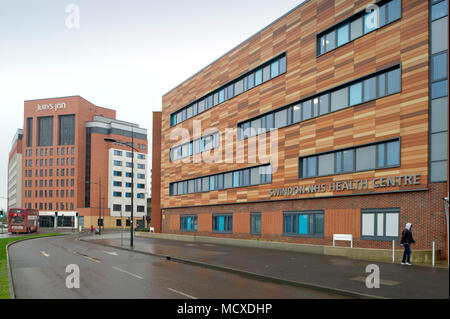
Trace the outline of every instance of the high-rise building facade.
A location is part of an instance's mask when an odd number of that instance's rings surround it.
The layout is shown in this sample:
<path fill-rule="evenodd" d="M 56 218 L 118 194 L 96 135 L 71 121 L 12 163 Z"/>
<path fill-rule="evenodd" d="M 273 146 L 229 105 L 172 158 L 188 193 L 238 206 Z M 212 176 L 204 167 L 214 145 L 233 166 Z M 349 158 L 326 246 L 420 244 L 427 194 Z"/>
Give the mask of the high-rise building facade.
<path fill-rule="evenodd" d="M 131 213 L 131 142 L 133 133 L 135 174 L 134 185 L 134 217 L 144 216 L 146 211 L 147 169 L 147 131 L 136 124 L 116 120 L 116 111 L 97 106 L 78 96 L 25 101 L 24 118 L 22 180 L 22 207 L 39 209 L 41 227 L 84 227 L 97 226 L 99 218 L 103 219 L 104 227 L 122 227 Z M 107 143 L 104 138 L 115 139 L 115 143 Z M 117 165 L 120 160 L 123 165 Z M 117 156 L 120 152 L 124 156 Z"/>
<path fill-rule="evenodd" d="M 418 249 L 431 249 L 433 240 L 441 252 L 446 252 L 447 232 L 444 197 L 448 197 L 448 53 L 448 0 L 416 1 L 412 0 L 358 1 L 309 0 L 303 3 L 221 57 L 163 96 L 160 130 L 153 133 L 161 137 L 159 149 L 154 143 L 153 162 L 161 165 L 160 185 L 155 180 L 151 189 L 160 188 L 160 207 L 152 206 L 152 222 L 158 232 L 267 240 L 331 246 L 334 234 L 352 234 L 355 247 L 388 249 L 399 236 L 406 223 L 411 222 L 414 226 Z M 152 205 L 158 205 L 153 195 Z"/>
<path fill-rule="evenodd" d="M 9 154 L 8 169 L 8 202 L 7 204 L 8 208 L 21 207 L 22 201 L 22 147 L 23 131 L 22 129 L 18 129 L 12 141 L 11 150 Z"/>

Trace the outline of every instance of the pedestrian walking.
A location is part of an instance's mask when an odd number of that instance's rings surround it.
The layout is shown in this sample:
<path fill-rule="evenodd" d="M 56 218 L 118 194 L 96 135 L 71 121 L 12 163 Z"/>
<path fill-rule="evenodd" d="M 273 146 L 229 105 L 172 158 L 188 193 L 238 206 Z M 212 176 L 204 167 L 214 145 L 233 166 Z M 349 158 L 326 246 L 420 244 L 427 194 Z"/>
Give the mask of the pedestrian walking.
<path fill-rule="evenodd" d="M 402 233 L 401 242 L 401 246 L 405 247 L 404 248 L 404 253 L 401 264 L 404 265 L 412 265 L 410 261 L 411 253 L 411 244 L 414 243 L 415 245 L 416 241 L 413 239 L 412 230 L 411 232 L 412 225 L 411 223 L 407 223 L 405 228 Z"/>
<path fill-rule="evenodd" d="M 92 233 L 94 230 L 93 224 L 92 226 L 91 224 L 90 232 Z"/>

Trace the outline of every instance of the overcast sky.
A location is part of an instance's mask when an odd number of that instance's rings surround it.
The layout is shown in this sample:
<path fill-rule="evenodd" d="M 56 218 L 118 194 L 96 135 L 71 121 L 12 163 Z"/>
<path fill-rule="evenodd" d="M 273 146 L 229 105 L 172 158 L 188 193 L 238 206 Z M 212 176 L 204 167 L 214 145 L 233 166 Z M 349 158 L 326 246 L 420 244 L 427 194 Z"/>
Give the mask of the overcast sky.
<path fill-rule="evenodd" d="M 148 130 L 148 138 L 151 143 L 151 112 L 161 110 L 161 99 L 163 95 L 225 53 L 301 3 L 303 0 L 168 0 L 164 1 L 142 0 L 0 0 L 0 125 L 1 132 L 0 147 L 0 208 L 6 208 L 8 156 L 12 139 L 18 128 L 23 128 L 23 100 L 79 95 L 96 105 L 116 109 L 118 119 L 137 123 Z M 79 10 L 79 29 L 75 21 L 76 13 L 71 5 L 76 5 Z"/>

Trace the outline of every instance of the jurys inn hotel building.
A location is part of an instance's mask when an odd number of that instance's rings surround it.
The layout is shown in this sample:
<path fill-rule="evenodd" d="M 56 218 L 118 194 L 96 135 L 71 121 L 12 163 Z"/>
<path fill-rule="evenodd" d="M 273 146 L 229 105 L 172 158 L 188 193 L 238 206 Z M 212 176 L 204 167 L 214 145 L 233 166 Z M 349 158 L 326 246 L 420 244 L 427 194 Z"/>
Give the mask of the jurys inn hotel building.
<path fill-rule="evenodd" d="M 163 96 L 162 111 L 153 113 L 152 160 L 152 224 L 157 232 L 176 234 L 271 241 L 331 246 L 335 234 L 352 235 L 354 248 L 391 249 L 393 239 L 400 250 L 399 237 L 407 222 L 412 223 L 416 242 L 415 250 L 430 250 L 434 241 L 440 258 L 445 258 L 448 242 L 448 84 L 448 0 L 391 0 L 374 2 L 370 0 L 310 0 L 304 2 L 219 58 Z"/>
<path fill-rule="evenodd" d="M 132 151 L 130 147 L 133 133 L 134 149 L 134 224 L 146 224 L 148 191 L 147 154 L 148 147 L 147 131 L 136 124 L 117 120 L 115 110 L 97 106 L 79 96 L 63 97 L 25 101 L 23 129 L 18 130 L 13 140 L 9 158 L 8 191 L 8 208 L 31 208 L 39 210 L 41 227 L 97 227 L 99 217 L 103 220 L 104 228 L 122 228 L 130 225 L 132 185 Z M 113 139 L 117 142 L 105 142 L 105 138 Z"/>

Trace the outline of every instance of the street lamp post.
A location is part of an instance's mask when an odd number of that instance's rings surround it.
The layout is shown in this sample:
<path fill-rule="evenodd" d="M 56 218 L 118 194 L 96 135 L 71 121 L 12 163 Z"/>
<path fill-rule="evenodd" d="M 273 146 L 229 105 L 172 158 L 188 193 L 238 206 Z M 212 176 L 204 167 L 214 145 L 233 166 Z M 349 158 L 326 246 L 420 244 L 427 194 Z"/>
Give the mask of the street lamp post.
<path fill-rule="evenodd" d="M 101 214 L 101 181 L 101 177 L 99 174 L 99 181 L 98 183 L 96 182 L 87 181 L 86 183 L 91 184 L 98 184 L 99 188 L 99 204 L 98 202 L 99 208 L 98 206 L 99 210 L 98 226 L 99 228 L 99 235 L 101 235 L 101 228 L 100 224 Z"/>
<path fill-rule="evenodd" d="M 133 235 L 133 221 L 134 201 L 134 149 L 135 151 L 134 144 L 134 132 L 132 127 L 131 130 L 131 136 L 132 134 L 131 141 L 131 146 L 128 141 L 124 144 L 131 148 L 132 154 L 132 167 L 131 176 L 132 180 L 131 185 L 131 204 L 130 229 L 130 245 L 132 248 L 134 244 Z M 115 143 L 118 141 L 116 139 L 108 138 L 104 138 L 105 143 L 106 142 L 110 142 Z"/>

